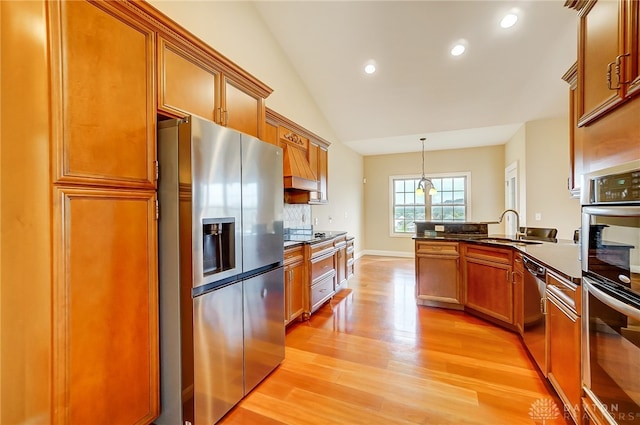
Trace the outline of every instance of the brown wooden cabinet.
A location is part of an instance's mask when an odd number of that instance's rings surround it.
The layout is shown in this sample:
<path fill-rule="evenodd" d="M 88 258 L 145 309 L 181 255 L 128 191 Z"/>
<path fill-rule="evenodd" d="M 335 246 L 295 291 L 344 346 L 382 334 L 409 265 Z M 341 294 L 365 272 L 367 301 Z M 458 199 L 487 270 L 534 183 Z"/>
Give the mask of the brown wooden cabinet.
<path fill-rule="evenodd" d="M 580 287 L 548 270 L 547 277 L 547 303 L 548 371 L 548 379 L 557 392 L 565 407 L 565 411 L 569 412 L 573 419 L 577 424 L 581 423 L 582 414 L 580 409 L 582 392 L 581 379 L 581 364 L 579 360 L 581 356 L 581 294 Z"/>
<path fill-rule="evenodd" d="M 514 304 L 513 311 L 514 316 L 513 320 L 517 331 L 522 335 L 524 331 L 524 268 L 523 257 L 520 252 L 515 252 L 513 259 L 513 291 L 514 295 L 513 304 Z"/>
<path fill-rule="evenodd" d="M 437 242 L 416 240 L 415 247 L 416 295 L 417 303 L 423 305 L 431 305 L 457 309 L 462 309 L 462 293 L 460 273 L 460 255 L 459 250 L 460 244 L 456 242 Z"/>
<path fill-rule="evenodd" d="M 55 275 L 53 293 L 53 370 L 54 422 L 61 424 L 151 423 L 159 412 L 159 390 L 157 244 L 155 207 L 155 192 L 55 187 L 54 199 L 55 243 Z"/>
<path fill-rule="evenodd" d="M 640 41 L 639 28 L 640 8 L 636 0 L 619 0 L 615 1 L 590 0 L 579 10 L 578 80 L 579 94 L 578 100 L 579 126 L 586 125 L 610 111 L 621 103 L 626 101 L 640 90 Z"/>
<path fill-rule="evenodd" d="M 346 265 L 347 263 L 346 276 L 348 280 L 354 275 L 355 253 L 355 241 L 353 236 L 347 236 L 346 259 Z"/>
<path fill-rule="evenodd" d="M 585 125 L 606 113 L 623 101 L 625 93 L 624 85 L 625 77 L 624 66 L 621 66 L 625 49 L 624 40 L 620 35 L 624 30 L 624 19 L 623 15 L 625 0 L 617 1 L 591 0 L 579 11 L 578 91 L 579 90 L 578 102 L 579 126 Z"/>
<path fill-rule="evenodd" d="M 219 57 L 195 46 L 186 40 L 168 35 L 159 37 L 158 46 L 158 110 L 170 116 L 180 117 L 190 114 L 197 115 L 220 124 L 257 137 L 263 137 L 265 118 L 265 98 L 271 93 L 271 89 L 256 81 L 248 81 L 243 78 L 235 78 L 227 73 L 225 64 L 220 63 Z"/>
<path fill-rule="evenodd" d="M 575 197 L 579 194 L 580 174 L 618 165 L 637 159 L 640 154 L 640 122 L 637 118 L 640 113 L 640 62 L 640 3 L 635 0 L 593 0 L 583 1 L 573 0 L 565 2 L 566 7 L 578 9 L 578 57 L 575 75 L 575 89 L 570 100 L 572 126 L 570 136 L 572 160 L 569 187 Z M 570 82 L 571 70 L 564 77 L 574 88 L 574 82 Z"/>
<path fill-rule="evenodd" d="M 335 279 L 335 291 L 337 292 L 346 287 L 347 281 L 347 244 L 346 235 L 342 235 L 334 238 L 334 253 L 335 258 L 334 259 L 336 272 Z"/>
<path fill-rule="evenodd" d="M 207 63 L 205 59 L 190 53 L 185 49 L 160 37 L 158 41 L 158 110 L 180 116 L 190 113 L 215 122 L 220 122 L 220 73 Z"/>
<path fill-rule="evenodd" d="M 156 180 L 156 122 L 154 78 L 155 34 L 145 21 L 137 18 L 130 3 L 110 2 L 48 2 L 51 65 L 53 157 L 53 235 L 52 342 L 54 423 L 65 424 L 150 423 L 159 413 L 158 295 L 157 264 Z"/>
<path fill-rule="evenodd" d="M 306 253 L 306 258 L 308 258 L 309 275 L 308 288 L 308 293 L 307 317 L 319 308 L 319 307 L 332 298 L 335 293 L 334 283 L 336 272 L 334 260 L 334 248 L 333 239 L 331 239 L 313 244 L 305 245 Z"/>
<path fill-rule="evenodd" d="M 284 319 L 285 325 L 302 316 L 305 309 L 305 273 L 304 252 L 303 245 L 299 245 L 291 248 L 285 249 L 284 256 L 285 290 L 285 314 Z"/>
<path fill-rule="evenodd" d="M 569 166 L 569 175 L 567 185 L 572 197 L 580 198 L 581 182 L 581 176 L 583 173 L 583 127 L 578 127 L 578 122 L 579 118 L 578 111 L 577 66 L 577 62 L 564 74 L 563 79 L 570 85 L 569 96 L 569 157 L 570 161 Z"/>
<path fill-rule="evenodd" d="M 287 176 L 287 167 L 285 163 L 285 202 L 292 204 L 326 204 L 328 200 L 328 150 L 330 143 L 267 107 L 266 112 L 266 127 L 264 140 L 270 143 L 275 144 L 287 149 L 296 147 L 302 151 L 302 155 L 298 155 L 294 162 L 306 162 L 302 176 L 305 180 L 296 188 L 292 178 Z"/>
<path fill-rule="evenodd" d="M 472 244 L 465 244 L 464 269 L 465 280 L 464 284 L 465 294 L 465 308 L 470 308 L 488 317 L 496 319 L 503 324 L 513 325 L 513 309 L 512 250 L 502 248 Z"/>
<path fill-rule="evenodd" d="M 54 179 L 57 184 L 79 184 L 154 189 L 156 181 L 155 159 L 154 56 L 155 35 L 151 29 L 127 16 L 125 12 L 105 2 L 90 3 L 85 1 L 69 2 L 50 3 L 51 65 L 52 103 L 57 119 L 52 122 L 55 145 Z"/>
<path fill-rule="evenodd" d="M 327 147 L 314 144 L 315 143 L 310 143 L 310 152 L 309 156 L 312 169 L 315 169 L 317 180 L 317 191 L 311 191 L 309 197 L 309 204 L 326 204 L 328 201 L 328 151 Z"/>

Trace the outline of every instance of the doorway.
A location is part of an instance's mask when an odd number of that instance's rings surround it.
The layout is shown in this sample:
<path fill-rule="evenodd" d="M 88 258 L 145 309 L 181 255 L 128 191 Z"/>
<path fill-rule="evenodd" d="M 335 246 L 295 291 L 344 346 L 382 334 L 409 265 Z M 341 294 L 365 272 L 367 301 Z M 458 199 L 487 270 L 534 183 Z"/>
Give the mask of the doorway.
<path fill-rule="evenodd" d="M 505 209 L 514 209 L 520 212 L 518 208 L 519 202 L 519 192 L 518 169 L 518 162 L 516 161 L 505 167 Z M 505 216 L 505 233 L 509 235 L 515 235 L 517 230 L 516 227 L 516 221 L 512 213 Z"/>

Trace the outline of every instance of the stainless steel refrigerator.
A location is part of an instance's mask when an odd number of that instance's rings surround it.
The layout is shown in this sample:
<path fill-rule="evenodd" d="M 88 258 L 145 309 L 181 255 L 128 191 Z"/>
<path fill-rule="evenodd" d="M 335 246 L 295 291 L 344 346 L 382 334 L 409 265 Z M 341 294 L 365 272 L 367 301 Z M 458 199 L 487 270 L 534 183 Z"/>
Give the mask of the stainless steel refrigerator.
<path fill-rule="evenodd" d="M 215 423 L 274 369 L 284 358 L 283 191 L 283 156 L 280 148 L 198 117 L 163 121 L 158 124 L 159 187 L 161 391 L 161 417 L 155 422 L 159 425 L 193 424 L 202 425 Z"/>

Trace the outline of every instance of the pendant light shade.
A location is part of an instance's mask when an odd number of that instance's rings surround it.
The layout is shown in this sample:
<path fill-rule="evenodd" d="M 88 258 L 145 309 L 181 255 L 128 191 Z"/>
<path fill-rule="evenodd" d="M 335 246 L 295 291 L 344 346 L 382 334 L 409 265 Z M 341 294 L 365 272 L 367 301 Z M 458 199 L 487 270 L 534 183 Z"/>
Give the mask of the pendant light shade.
<path fill-rule="evenodd" d="M 422 175 L 415 192 L 418 195 L 422 195 L 425 191 L 428 184 L 429 188 L 428 194 L 431 196 L 437 194 L 437 190 L 431 180 L 425 177 L 425 173 L 424 168 L 425 164 L 424 157 L 424 143 L 427 138 L 421 138 L 422 146 Z"/>

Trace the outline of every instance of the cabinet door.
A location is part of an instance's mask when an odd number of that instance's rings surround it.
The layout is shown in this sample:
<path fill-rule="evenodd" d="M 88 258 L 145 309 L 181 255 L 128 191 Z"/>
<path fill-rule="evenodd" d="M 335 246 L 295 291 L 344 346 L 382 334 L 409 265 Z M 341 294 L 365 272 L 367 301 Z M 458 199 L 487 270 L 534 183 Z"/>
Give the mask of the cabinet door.
<path fill-rule="evenodd" d="M 418 255 L 416 258 L 416 270 L 417 276 L 416 295 L 419 300 L 440 302 L 456 304 L 461 304 L 461 296 L 459 272 L 459 256 L 433 255 Z"/>
<path fill-rule="evenodd" d="M 288 266 L 285 270 L 285 281 L 287 286 L 285 296 L 286 296 L 285 309 L 285 323 L 287 324 L 302 315 L 305 306 L 304 301 L 304 265 L 302 261 Z"/>
<path fill-rule="evenodd" d="M 354 273 L 354 264 L 355 260 L 354 255 L 354 248 L 355 244 L 353 239 L 347 240 L 346 259 L 347 268 L 346 273 L 346 278 L 349 279 Z"/>
<path fill-rule="evenodd" d="M 328 150 L 322 147 L 320 147 L 318 151 L 318 173 L 317 173 L 319 193 L 318 194 L 318 203 L 328 203 Z"/>
<path fill-rule="evenodd" d="M 518 332 L 522 335 L 524 330 L 524 267 L 522 257 L 519 253 L 514 257 L 513 280 L 513 290 L 514 296 L 513 305 L 514 323 Z"/>
<path fill-rule="evenodd" d="M 326 148 L 310 143 L 309 146 L 309 161 L 318 181 L 318 192 L 310 192 L 310 198 L 309 203 L 314 204 L 323 204 L 328 202 L 328 196 L 327 192 L 328 186 L 328 151 Z"/>
<path fill-rule="evenodd" d="M 220 95 L 218 91 L 220 74 L 211 67 L 206 64 L 204 60 L 165 40 L 160 38 L 158 48 L 158 109 L 174 116 L 181 117 L 191 113 L 215 122 L 219 121 L 217 107 Z"/>
<path fill-rule="evenodd" d="M 69 189 L 54 189 L 54 204 L 55 278 L 53 286 L 53 386 L 55 424 L 135 424 L 150 423 L 159 413 L 159 396 L 157 242 L 155 211 L 155 192 Z"/>
<path fill-rule="evenodd" d="M 222 124 L 231 128 L 256 137 L 261 137 L 264 130 L 265 115 L 264 100 L 257 95 L 253 95 L 236 84 L 228 77 L 224 77 L 224 91 L 223 95 L 224 103 L 221 120 Z"/>
<path fill-rule="evenodd" d="M 511 270 L 510 266 L 472 258 L 467 258 L 465 262 L 466 283 L 465 288 L 466 288 L 465 305 L 509 324 L 513 324 L 513 286 L 510 279 Z"/>
<path fill-rule="evenodd" d="M 626 6 L 627 8 L 626 31 L 627 45 L 626 50 L 630 55 L 627 61 L 627 67 L 626 72 L 629 77 L 625 80 L 629 81 L 627 95 L 632 96 L 640 93 L 640 2 L 636 0 L 627 0 Z"/>
<path fill-rule="evenodd" d="M 347 278 L 347 271 L 346 244 L 340 248 L 338 248 L 335 254 L 336 274 L 336 286 L 335 290 L 339 291 L 346 282 Z"/>
<path fill-rule="evenodd" d="M 155 39 L 154 32 L 135 21 L 119 10 L 117 4 L 109 2 L 64 1 L 49 3 L 51 42 L 51 81 L 53 110 L 54 116 L 52 120 L 55 143 L 54 178 L 57 183 L 71 182 L 98 185 L 139 187 L 152 190 L 155 186 L 155 130 L 154 45 Z"/>
<path fill-rule="evenodd" d="M 581 382 L 580 353 L 580 336 L 581 328 L 580 318 L 563 303 L 547 292 L 548 296 L 547 308 L 549 359 L 549 366 L 548 377 L 564 404 L 575 420 L 580 418 Z"/>
<path fill-rule="evenodd" d="M 578 81 L 580 93 L 579 110 L 580 118 L 578 124 L 582 126 L 605 113 L 622 101 L 623 92 L 614 87 L 621 87 L 621 82 L 616 73 L 616 59 L 624 50 L 621 44 L 620 29 L 623 25 L 622 18 L 621 2 L 617 1 L 597 0 L 592 0 L 581 10 L 579 26 Z"/>

